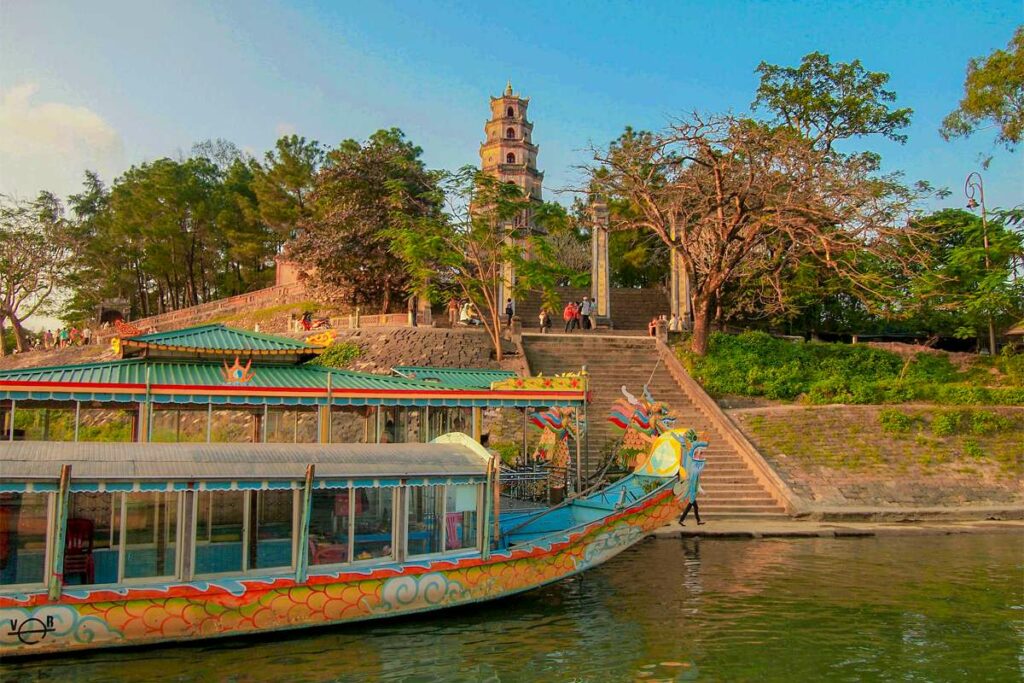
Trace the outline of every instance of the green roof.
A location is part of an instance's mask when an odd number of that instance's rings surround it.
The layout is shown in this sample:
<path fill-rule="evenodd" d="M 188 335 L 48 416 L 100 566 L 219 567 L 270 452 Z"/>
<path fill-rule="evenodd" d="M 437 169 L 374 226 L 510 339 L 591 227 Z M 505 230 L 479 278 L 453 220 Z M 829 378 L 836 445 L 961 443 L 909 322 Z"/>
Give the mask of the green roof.
<path fill-rule="evenodd" d="M 123 339 L 122 344 L 127 347 L 171 347 L 182 350 L 238 352 L 242 354 L 249 352 L 315 353 L 319 348 L 294 339 L 227 327 L 221 324 L 210 324 L 176 330 L 140 335 Z"/>
<path fill-rule="evenodd" d="M 413 366 L 396 366 L 392 370 L 402 377 L 430 383 L 434 385 L 441 385 L 461 389 L 489 389 L 493 382 L 505 380 L 517 376 L 514 372 L 506 370 L 482 368 L 444 368 Z"/>
<path fill-rule="evenodd" d="M 153 385 L 219 386 L 225 384 L 222 363 L 195 361 L 158 361 L 136 358 L 86 364 L 42 367 L 0 371 L 0 381 L 117 385 L 146 385 L 149 367 L 148 383 Z M 332 389 L 381 390 L 419 390 L 440 391 L 456 388 L 407 378 L 335 369 L 312 365 L 261 364 L 252 368 L 253 376 L 244 386 L 255 390 L 269 388 L 327 388 L 329 375 Z"/>

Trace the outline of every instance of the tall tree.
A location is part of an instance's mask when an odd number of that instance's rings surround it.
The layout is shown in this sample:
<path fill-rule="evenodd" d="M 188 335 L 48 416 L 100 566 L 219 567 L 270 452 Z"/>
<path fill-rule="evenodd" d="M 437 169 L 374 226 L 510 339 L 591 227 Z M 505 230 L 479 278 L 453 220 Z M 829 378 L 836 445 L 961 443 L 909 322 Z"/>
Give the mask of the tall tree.
<path fill-rule="evenodd" d="M 43 192 L 36 200 L 29 202 L 18 202 L 5 197 L 0 198 L 0 329 L 5 320 L 10 322 L 18 351 L 27 351 L 29 340 L 23 323 L 31 315 L 49 313 L 70 261 L 71 251 L 71 238 L 61 202 L 50 193 Z"/>
<path fill-rule="evenodd" d="M 863 294 L 879 295 L 884 284 L 874 272 L 861 269 L 860 252 L 886 250 L 913 196 L 892 177 L 877 176 L 877 160 L 870 155 L 841 155 L 826 145 L 817 145 L 791 126 L 772 127 L 749 119 L 726 115 L 705 117 L 695 113 L 657 134 L 625 136 L 596 156 L 605 176 L 600 181 L 614 194 L 628 198 L 641 212 L 636 224 L 652 232 L 683 257 L 691 288 L 694 322 L 691 349 L 702 356 L 706 351 L 710 328 L 725 288 L 737 282 L 761 279 L 778 282 L 803 259 L 811 259 L 851 280 Z M 888 252 L 890 258 L 904 258 L 904 254 Z"/>
<path fill-rule="evenodd" d="M 503 182 L 468 165 L 455 173 L 445 173 L 441 181 L 446 211 L 396 221 L 388 231 L 396 251 L 417 288 L 432 294 L 453 291 L 474 305 L 480 313 L 483 326 L 491 339 L 497 360 L 502 360 L 501 326 L 504 304 L 500 298 L 504 263 L 511 263 L 517 272 L 514 296 L 535 289 L 550 303 L 556 285 L 567 278 L 575 285 L 576 281 L 558 260 L 550 246 L 538 232 L 527 228 L 531 224 L 546 230 L 563 230 L 567 214 L 561 206 L 532 201 L 514 184 Z"/>
<path fill-rule="evenodd" d="M 1016 29 L 1006 50 L 996 50 L 984 59 L 974 58 L 969 61 L 964 86 L 964 96 L 956 109 L 944 118 L 940 133 L 947 140 L 971 135 L 987 124 L 998 127 L 997 142 L 1011 150 L 1019 143 L 1024 132 L 1024 25 Z"/>
<path fill-rule="evenodd" d="M 319 143 L 293 134 L 281 138 L 276 142 L 275 149 L 266 153 L 263 162 L 252 161 L 254 177 L 253 186 L 257 199 L 260 217 L 268 225 L 275 230 L 281 243 L 296 236 L 300 223 L 312 215 L 315 178 L 324 156 L 324 151 Z"/>
<path fill-rule="evenodd" d="M 287 245 L 286 254 L 313 275 L 305 283 L 324 300 L 343 302 L 356 306 L 373 306 L 385 313 L 407 294 L 408 278 L 398 258 L 391 252 L 387 229 L 394 222 L 435 216 L 439 210 L 435 175 L 426 169 L 421 159 L 422 150 L 407 139 L 399 129 L 379 130 L 364 143 L 347 139 L 329 153 L 317 178 L 311 200 L 310 217 L 302 221 L 297 235 Z"/>

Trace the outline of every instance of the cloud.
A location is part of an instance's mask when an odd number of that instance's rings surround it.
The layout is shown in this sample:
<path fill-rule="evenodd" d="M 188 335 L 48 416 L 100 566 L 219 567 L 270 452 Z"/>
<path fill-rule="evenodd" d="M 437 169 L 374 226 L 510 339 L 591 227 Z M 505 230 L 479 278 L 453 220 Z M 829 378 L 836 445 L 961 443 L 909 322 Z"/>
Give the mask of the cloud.
<path fill-rule="evenodd" d="M 54 102 L 35 102 L 39 86 L 33 83 L 23 83 L 0 92 L 0 193 L 32 198 L 43 188 L 62 196 L 78 191 L 85 169 L 96 170 L 108 181 L 123 168 L 123 142 L 115 129 L 100 116 L 86 107 Z"/>

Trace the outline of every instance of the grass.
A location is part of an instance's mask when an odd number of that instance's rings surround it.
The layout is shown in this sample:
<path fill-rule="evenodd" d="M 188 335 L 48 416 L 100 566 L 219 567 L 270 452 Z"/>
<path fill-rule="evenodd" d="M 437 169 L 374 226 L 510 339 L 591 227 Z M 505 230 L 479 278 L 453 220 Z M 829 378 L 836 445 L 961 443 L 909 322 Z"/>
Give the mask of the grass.
<path fill-rule="evenodd" d="M 810 404 L 899 404 L 909 402 L 924 402 L 948 405 L 1024 405 L 1024 356 L 1007 354 L 994 358 L 980 357 L 966 369 L 955 367 L 947 355 L 922 352 L 906 359 L 895 353 L 862 345 L 809 342 L 799 343 L 778 339 L 762 332 L 748 332 L 738 335 L 712 334 L 707 355 L 700 357 L 681 347 L 678 351 L 681 360 L 712 395 L 759 397 L 782 401 L 799 401 Z M 898 430 L 899 425 L 887 424 L 888 429 Z"/>

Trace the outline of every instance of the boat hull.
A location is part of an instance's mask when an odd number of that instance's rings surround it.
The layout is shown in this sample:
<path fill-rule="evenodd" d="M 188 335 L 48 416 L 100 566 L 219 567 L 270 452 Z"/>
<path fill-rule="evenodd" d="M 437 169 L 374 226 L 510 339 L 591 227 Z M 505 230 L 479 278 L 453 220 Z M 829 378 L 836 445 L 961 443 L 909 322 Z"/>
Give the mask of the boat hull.
<path fill-rule="evenodd" d="M 634 505 L 566 533 L 552 535 L 539 542 L 492 553 L 486 560 L 476 557 L 439 559 L 309 576 L 305 582 L 297 583 L 293 577 L 273 577 L 81 591 L 66 587 L 59 602 L 47 602 L 45 594 L 0 597 L 0 656 L 31 655 L 96 648 L 195 640 L 337 624 L 423 612 L 499 598 L 545 585 L 596 566 L 626 549 L 679 514 L 681 502 L 667 485 Z"/>

